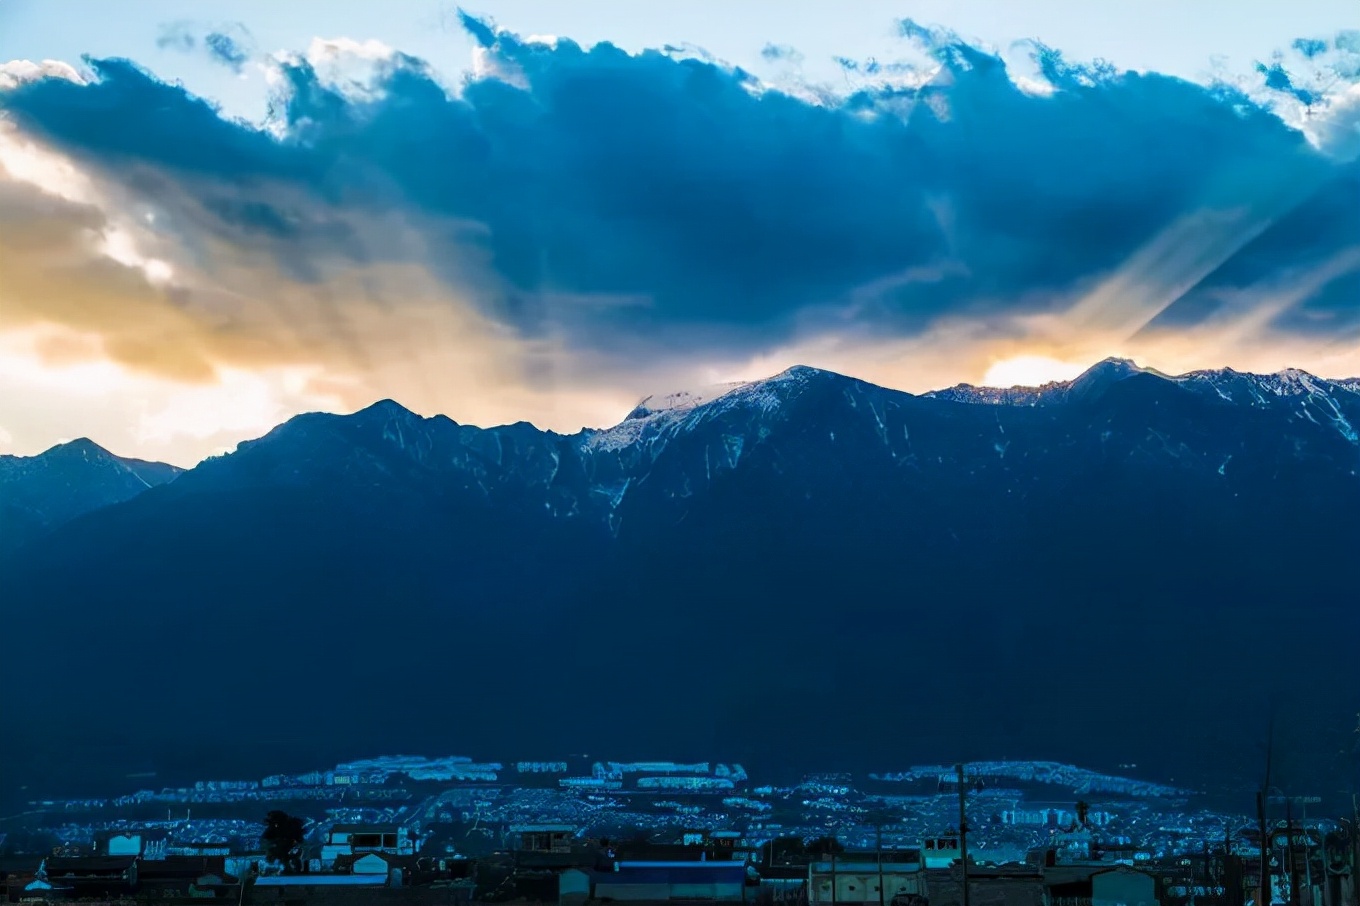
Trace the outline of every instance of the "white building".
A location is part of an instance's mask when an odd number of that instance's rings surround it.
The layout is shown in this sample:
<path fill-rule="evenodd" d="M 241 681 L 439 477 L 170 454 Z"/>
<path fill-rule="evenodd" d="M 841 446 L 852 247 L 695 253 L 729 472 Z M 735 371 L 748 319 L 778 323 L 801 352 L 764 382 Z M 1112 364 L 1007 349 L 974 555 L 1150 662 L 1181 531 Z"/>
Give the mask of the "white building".
<path fill-rule="evenodd" d="M 341 856 L 356 859 L 366 854 L 377 853 L 392 855 L 414 855 L 416 851 L 416 841 L 409 829 L 398 825 L 337 824 L 332 827 L 322 848 L 321 861 L 323 867 L 331 868 Z"/>

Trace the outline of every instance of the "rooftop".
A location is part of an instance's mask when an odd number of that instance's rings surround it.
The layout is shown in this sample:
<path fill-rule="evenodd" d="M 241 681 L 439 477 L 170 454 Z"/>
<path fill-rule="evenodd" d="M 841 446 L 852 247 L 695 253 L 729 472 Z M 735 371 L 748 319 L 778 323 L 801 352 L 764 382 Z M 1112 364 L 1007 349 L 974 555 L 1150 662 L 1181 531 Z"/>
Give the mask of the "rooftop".
<path fill-rule="evenodd" d="M 300 887 L 323 886 L 350 886 L 363 887 L 386 886 L 387 879 L 385 875 L 300 874 L 295 875 L 261 876 L 254 881 L 256 887 Z"/>

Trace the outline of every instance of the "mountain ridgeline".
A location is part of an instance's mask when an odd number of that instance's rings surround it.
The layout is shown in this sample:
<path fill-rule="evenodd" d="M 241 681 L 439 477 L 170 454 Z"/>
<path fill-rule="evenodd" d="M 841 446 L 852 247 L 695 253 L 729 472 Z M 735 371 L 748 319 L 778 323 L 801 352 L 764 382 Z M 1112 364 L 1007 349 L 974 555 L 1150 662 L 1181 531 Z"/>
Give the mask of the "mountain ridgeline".
<path fill-rule="evenodd" d="M 37 456 L 27 457 L 0 455 L 0 556 L 85 513 L 131 499 L 147 489 L 173 480 L 182 470 L 169 464 L 117 457 L 85 437 L 56 446 Z"/>
<path fill-rule="evenodd" d="M 563 436 L 520 424 L 482 430 L 382 402 L 350 416 L 306 414 L 131 499 L 83 514 L 23 545 L 3 566 L 11 644 L 0 669 L 12 718 L 14 779 L 39 784 L 85 758 L 118 770 L 247 774 L 389 749 L 536 754 L 588 751 L 883 769 L 939 758 L 1048 757 L 1097 764 L 1134 760 L 1169 777 L 1254 773 L 1268 707 L 1281 714 L 1285 770 L 1323 785 L 1348 768 L 1336 755 L 1360 705 L 1360 622 L 1355 565 L 1360 540 L 1360 381 L 1326 381 L 1294 370 L 1264 377 L 1223 371 L 1169 377 L 1109 359 L 1072 382 L 1007 392 L 962 386 L 918 397 L 805 367 L 713 394 L 646 400 L 618 427 Z"/>

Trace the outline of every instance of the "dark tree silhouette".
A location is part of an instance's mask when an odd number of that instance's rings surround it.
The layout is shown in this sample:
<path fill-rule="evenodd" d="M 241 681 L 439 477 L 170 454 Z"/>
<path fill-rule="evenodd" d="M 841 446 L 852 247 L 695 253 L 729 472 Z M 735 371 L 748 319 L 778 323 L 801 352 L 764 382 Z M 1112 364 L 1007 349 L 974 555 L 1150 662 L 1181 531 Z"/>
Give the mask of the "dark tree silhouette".
<path fill-rule="evenodd" d="M 845 852 L 845 848 L 838 840 L 833 837 L 822 837 L 813 840 L 807 844 L 806 848 L 808 853 L 815 856 L 823 856 L 835 853 L 837 854 Z"/>
<path fill-rule="evenodd" d="M 266 827 L 261 836 L 269 860 L 282 863 L 287 871 L 300 872 L 302 867 L 301 850 L 305 834 L 303 819 L 288 815 L 284 811 L 270 811 L 266 818 Z"/>
<path fill-rule="evenodd" d="M 771 865 L 799 862 L 808 852 L 802 837 L 792 836 L 774 838 L 761 845 L 760 856 L 762 864 Z"/>

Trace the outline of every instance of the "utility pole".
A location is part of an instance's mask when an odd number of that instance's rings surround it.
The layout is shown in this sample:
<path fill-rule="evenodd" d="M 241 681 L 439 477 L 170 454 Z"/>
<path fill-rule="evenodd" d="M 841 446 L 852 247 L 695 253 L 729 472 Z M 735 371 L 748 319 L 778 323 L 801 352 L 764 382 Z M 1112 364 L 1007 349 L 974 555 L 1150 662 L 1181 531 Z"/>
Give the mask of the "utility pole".
<path fill-rule="evenodd" d="M 1234 856 L 1232 842 L 1232 824 L 1225 821 L 1224 827 L 1223 858 L 1217 874 L 1217 884 L 1223 887 L 1226 906 L 1241 906 L 1242 883 L 1238 873 L 1233 869 Z"/>
<path fill-rule="evenodd" d="M 966 800 L 967 790 L 965 780 L 965 766 L 962 762 L 956 765 L 958 789 L 959 824 L 960 858 L 962 872 L 961 879 L 961 906 L 970 906 L 969 887 L 969 871 L 967 841 L 968 828 L 966 814 Z"/>
<path fill-rule="evenodd" d="M 248 867 L 240 870 L 240 875 L 238 879 L 239 887 L 238 906 L 243 906 L 244 902 L 245 890 L 248 879 L 252 869 Z"/>
<path fill-rule="evenodd" d="M 1260 860 L 1259 871 L 1259 887 L 1256 906 L 1272 906 L 1273 894 L 1270 886 L 1269 847 L 1269 839 L 1267 831 L 1267 797 L 1270 786 L 1273 751 L 1273 712 L 1268 729 L 1265 773 L 1262 787 L 1257 796 L 1258 829 L 1260 837 L 1259 856 Z"/>
<path fill-rule="evenodd" d="M 1291 906 L 1298 906 L 1297 881 L 1295 862 L 1294 833 L 1294 826 L 1292 816 L 1292 797 L 1285 795 L 1286 831 L 1285 867 L 1288 886 L 1288 901 Z"/>
<path fill-rule="evenodd" d="M 885 901 L 884 882 L 883 859 L 882 830 L 881 818 L 876 824 L 876 841 L 878 860 L 878 878 L 879 906 L 884 906 Z"/>
<path fill-rule="evenodd" d="M 832 906 L 836 906 L 838 893 L 837 888 L 837 877 L 836 873 L 837 865 L 834 838 L 830 850 L 831 886 L 831 902 Z"/>
<path fill-rule="evenodd" d="M 1360 889 L 1360 795 L 1353 793 L 1352 798 L 1352 818 L 1351 831 L 1352 857 L 1351 872 L 1353 889 Z"/>

